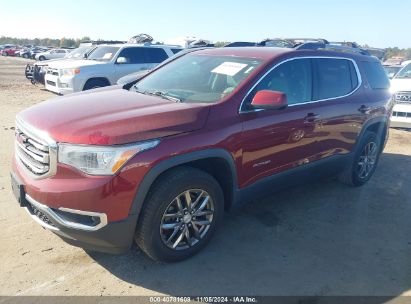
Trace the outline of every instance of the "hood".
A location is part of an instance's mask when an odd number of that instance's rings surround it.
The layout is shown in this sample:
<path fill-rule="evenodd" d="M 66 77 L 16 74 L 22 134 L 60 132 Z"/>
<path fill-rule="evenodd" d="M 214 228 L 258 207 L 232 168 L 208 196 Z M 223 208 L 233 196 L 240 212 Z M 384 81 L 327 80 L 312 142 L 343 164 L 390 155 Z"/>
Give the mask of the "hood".
<path fill-rule="evenodd" d="M 84 66 L 88 66 L 100 64 L 106 64 L 107 62 L 98 61 L 94 60 L 88 60 L 80 59 L 82 60 L 76 59 L 70 59 L 68 60 L 60 60 L 53 62 L 49 65 L 52 68 L 60 69 L 65 68 L 78 68 Z"/>
<path fill-rule="evenodd" d="M 209 111 L 209 104 L 187 103 L 176 103 L 154 96 L 143 95 L 138 93 L 125 90 L 118 86 L 114 86 L 56 98 L 41 103 L 31 107 L 19 113 L 17 117 L 29 125 L 46 132 L 56 141 L 78 144 L 112 145 L 129 143 L 168 136 L 200 129 L 205 125 Z"/>
<path fill-rule="evenodd" d="M 390 89 L 392 93 L 398 92 L 401 91 L 411 91 L 411 78 L 407 78 L 401 79 L 395 78 L 391 80 L 391 85 Z"/>

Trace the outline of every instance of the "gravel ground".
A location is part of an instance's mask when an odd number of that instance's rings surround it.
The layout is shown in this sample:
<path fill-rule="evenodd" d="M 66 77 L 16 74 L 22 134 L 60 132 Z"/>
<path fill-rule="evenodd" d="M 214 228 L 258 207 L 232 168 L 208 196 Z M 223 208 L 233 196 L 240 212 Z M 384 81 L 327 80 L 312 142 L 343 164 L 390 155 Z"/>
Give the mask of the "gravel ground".
<path fill-rule="evenodd" d="M 270 197 L 238 207 L 225 216 L 225 222 L 209 246 L 195 257 L 182 263 L 166 265 L 152 262 L 136 248 L 121 256 L 112 256 L 99 253 L 90 253 L 65 243 L 52 233 L 43 229 L 28 216 L 25 211 L 18 207 L 10 189 L 9 170 L 13 147 L 13 128 L 15 114 L 22 109 L 55 96 L 42 88 L 31 85 L 24 77 L 24 67 L 28 60 L 17 58 L 0 57 L 0 293 L 5 296 L 18 295 L 152 295 L 156 294 L 189 295 L 382 295 L 390 296 L 411 295 L 411 132 L 391 130 L 390 138 L 374 177 L 368 184 L 360 188 L 349 188 L 333 180 L 320 181 L 282 191 Z"/>

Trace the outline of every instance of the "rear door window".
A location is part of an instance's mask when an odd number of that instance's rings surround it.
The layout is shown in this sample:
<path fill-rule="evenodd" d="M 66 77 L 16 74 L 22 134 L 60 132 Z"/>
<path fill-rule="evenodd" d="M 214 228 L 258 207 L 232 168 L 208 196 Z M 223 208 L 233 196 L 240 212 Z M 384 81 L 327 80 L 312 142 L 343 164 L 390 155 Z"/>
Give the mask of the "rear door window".
<path fill-rule="evenodd" d="M 174 53 L 172 54 L 175 54 L 181 51 L 183 49 L 179 49 L 173 48 L 170 50 Z"/>
<path fill-rule="evenodd" d="M 168 58 L 168 56 L 164 49 L 160 48 L 145 48 L 145 57 L 146 63 L 160 63 Z"/>
<path fill-rule="evenodd" d="M 319 100 L 342 97 L 349 94 L 357 88 L 358 84 L 358 78 L 356 70 L 352 62 L 346 59 L 330 58 L 315 58 L 314 61 L 316 69 L 315 78 L 314 100 Z"/>
<path fill-rule="evenodd" d="M 364 61 L 363 64 L 365 74 L 367 78 L 369 84 L 372 89 L 387 89 L 390 87 L 390 83 L 386 73 L 384 70 L 383 66 L 378 62 L 368 62 Z"/>

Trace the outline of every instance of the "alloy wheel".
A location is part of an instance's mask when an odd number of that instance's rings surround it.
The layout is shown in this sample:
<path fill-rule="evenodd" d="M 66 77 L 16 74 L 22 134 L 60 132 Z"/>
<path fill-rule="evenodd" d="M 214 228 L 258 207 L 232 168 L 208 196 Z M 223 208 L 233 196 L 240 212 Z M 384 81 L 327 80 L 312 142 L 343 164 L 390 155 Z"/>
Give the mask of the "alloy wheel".
<path fill-rule="evenodd" d="M 160 225 L 160 231 L 161 239 L 168 248 L 175 250 L 182 250 L 187 249 L 195 245 L 206 236 L 207 233 L 213 220 L 214 208 L 214 204 L 212 198 L 206 191 L 199 189 L 191 189 L 185 191 L 177 196 L 172 201 L 167 207 L 162 217 Z"/>
<path fill-rule="evenodd" d="M 359 160 L 357 164 L 357 170 L 356 170 L 358 177 L 362 179 L 366 178 L 371 174 L 374 167 L 376 163 L 378 155 L 378 147 L 376 143 L 374 142 L 368 142 L 364 147 L 359 158 Z"/>

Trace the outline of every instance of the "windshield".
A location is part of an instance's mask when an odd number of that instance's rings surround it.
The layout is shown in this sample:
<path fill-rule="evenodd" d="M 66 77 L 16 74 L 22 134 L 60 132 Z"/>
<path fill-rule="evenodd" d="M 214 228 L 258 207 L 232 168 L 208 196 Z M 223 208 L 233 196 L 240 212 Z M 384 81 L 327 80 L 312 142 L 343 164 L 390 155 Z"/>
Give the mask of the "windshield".
<path fill-rule="evenodd" d="M 170 97 L 182 102 L 200 102 L 213 103 L 218 101 L 229 94 L 245 79 L 254 71 L 261 61 L 249 58 L 240 58 L 224 56 L 216 56 L 186 55 L 164 66 L 146 77 L 136 84 L 132 89 L 137 92 Z"/>
<path fill-rule="evenodd" d="M 410 63 L 400 70 L 394 78 L 396 79 L 407 78 L 411 78 L 411 63 Z"/>
<path fill-rule="evenodd" d="M 87 53 L 90 48 L 88 47 L 81 47 L 72 51 L 66 55 L 66 58 L 70 58 L 72 59 L 79 58 L 83 58 L 85 53 Z"/>
<path fill-rule="evenodd" d="M 119 47 L 107 46 L 101 46 L 99 47 L 98 47 L 89 55 L 87 59 L 92 60 L 104 61 L 106 62 L 110 61 L 120 48 Z"/>
<path fill-rule="evenodd" d="M 401 66 L 384 66 L 384 69 L 386 73 L 389 78 L 393 78 L 396 74 L 401 68 Z"/>

